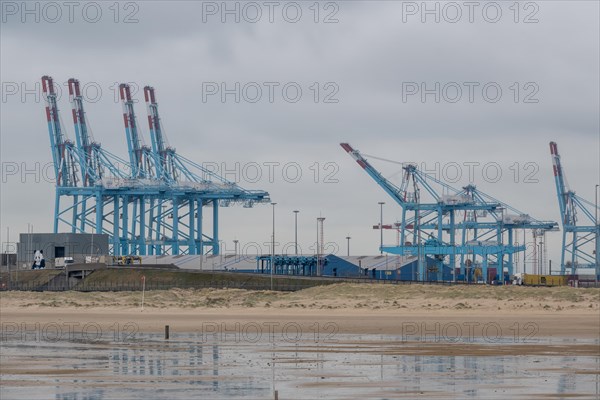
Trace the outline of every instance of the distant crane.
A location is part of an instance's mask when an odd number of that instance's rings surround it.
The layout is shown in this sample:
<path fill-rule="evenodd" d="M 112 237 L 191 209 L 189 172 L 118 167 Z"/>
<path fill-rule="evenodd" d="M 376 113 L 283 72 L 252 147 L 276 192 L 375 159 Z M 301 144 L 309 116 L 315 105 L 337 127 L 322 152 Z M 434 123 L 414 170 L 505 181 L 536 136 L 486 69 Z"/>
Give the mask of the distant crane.
<path fill-rule="evenodd" d="M 550 149 L 553 165 L 553 170 L 563 231 L 561 253 L 561 273 L 565 274 L 568 267 L 571 274 L 575 274 L 578 268 L 594 268 L 597 279 L 600 274 L 600 225 L 597 219 L 597 205 L 590 202 L 580 197 L 568 187 L 556 142 L 550 142 Z"/>
<path fill-rule="evenodd" d="M 86 232 L 103 233 L 109 236 L 110 251 L 113 255 L 216 254 L 220 252 L 218 211 L 221 206 L 240 203 L 245 207 L 270 201 L 269 193 L 259 190 L 246 190 L 176 153 L 174 149 L 156 143 L 162 136 L 153 90 L 146 92 L 150 97 L 151 132 L 154 148 L 145 145 L 134 113 L 134 101 L 128 84 L 119 85 L 128 150 L 129 162 L 106 151 L 93 137 L 86 115 L 78 79 L 68 79 L 69 99 L 71 103 L 76 143 L 68 139 L 60 118 L 54 81 L 50 76 L 42 76 L 42 84 L 48 130 L 56 180 L 54 227 L 55 234 L 65 227 L 72 232 Z M 203 232 L 204 215 L 203 208 L 212 207 L 212 234 Z"/>
<path fill-rule="evenodd" d="M 394 254 L 418 256 L 418 267 L 413 279 L 421 280 L 441 279 L 444 265 L 451 266 L 456 281 L 458 272 L 460 279 L 470 281 L 475 275 L 476 265 L 480 266 L 483 280 L 504 279 L 506 272 L 509 276 L 513 275 L 513 255 L 518 252 L 525 251 L 525 246 L 514 243 L 514 235 L 517 229 L 532 229 L 557 230 L 557 223 L 550 221 L 539 221 L 496 199 L 480 191 L 473 185 L 468 185 L 460 189 L 456 189 L 433 177 L 420 171 L 413 163 L 402 163 L 403 175 L 400 186 L 395 185 L 374 168 L 361 153 L 347 143 L 340 143 L 342 147 L 384 191 L 400 205 L 402 212 L 400 231 L 400 244 L 395 246 L 381 246 L 383 251 Z M 427 273 L 424 260 L 427 255 L 435 261 L 437 274 L 434 278 Z M 488 268 L 496 267 L 496 276 L 490 276 Z"/>

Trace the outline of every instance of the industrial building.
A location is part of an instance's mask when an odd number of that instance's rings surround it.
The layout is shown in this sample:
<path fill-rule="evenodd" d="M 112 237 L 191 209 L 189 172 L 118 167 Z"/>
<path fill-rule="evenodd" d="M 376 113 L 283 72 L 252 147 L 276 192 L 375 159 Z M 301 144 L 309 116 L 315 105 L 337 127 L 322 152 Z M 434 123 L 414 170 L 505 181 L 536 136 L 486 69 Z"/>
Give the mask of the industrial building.
<path fill-rule="evenodd" d="M 105 234 L 41 233 L 21 233 L 17 245 L 17 266 L 22 269 L 30 269 L 32 266 L 34 252 L 42 250 L 46 264 L 46 268 L 51 268 L 64 266 L 65 260 L 75 263 L 106 262 L 109 254 L 109 237 Z"/>
<path fill-rule="evenodd" d="M 336 277 L 341 278 L 357 278 L 387 280 L 409 280 L 417 266 L 418 261 L 416 257 L 410 256 L 397 256 L 375 255 L 369 256 L 338 256 L 331 253 L 320 256 L 318 273 L 316 267 L 316 255 L 278 255 L 274 256 L 276 268 L 273 273 L 279 275 Z M 178 255 L 146 256 L 142 257 L 142 264 L 146 266 L 172 264 L 180 269 L 210 271 L 221 271 L 270 274 L 270 263 L 271 255 L 222 255 Z M 441 275 L 444 281 L 453 281 L 451 269 L 447 266 Z M 434 259 L 428 259 L 427 263 L 431 269 L 436 265 Z M 428 280 L 437 280 L 438 274 L 432 272 Z M 302 269 L 303 260 L 307 261 Z"/>

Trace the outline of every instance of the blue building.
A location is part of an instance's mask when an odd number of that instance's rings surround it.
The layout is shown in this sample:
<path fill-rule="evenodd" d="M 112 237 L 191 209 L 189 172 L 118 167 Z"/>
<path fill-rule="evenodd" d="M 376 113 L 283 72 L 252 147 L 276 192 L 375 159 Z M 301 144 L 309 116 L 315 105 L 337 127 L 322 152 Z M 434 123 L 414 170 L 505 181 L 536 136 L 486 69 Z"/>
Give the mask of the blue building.
<path fill-rule="evenodd" d="M 384 280 L 422 280 L 417 278 L 418 270 L 418 261 L 417 257 L 411 256 L 391 256 L 389 255 L 340 257 L 335 255 L 327 255 L 327 263 L 324 268 L 322 275 L 326 276 L 341 277 L 351 277 Z M 453 280 L 452 272 L 450 267 L 444 266 L 440 277 L 437 272 L 438 264 L 432 257 L 425 257 L 426 266 L 425 270 L 429 274 L 423 279 L 427 281 L 434 281 L 441 280 L 448 281 Z"/>

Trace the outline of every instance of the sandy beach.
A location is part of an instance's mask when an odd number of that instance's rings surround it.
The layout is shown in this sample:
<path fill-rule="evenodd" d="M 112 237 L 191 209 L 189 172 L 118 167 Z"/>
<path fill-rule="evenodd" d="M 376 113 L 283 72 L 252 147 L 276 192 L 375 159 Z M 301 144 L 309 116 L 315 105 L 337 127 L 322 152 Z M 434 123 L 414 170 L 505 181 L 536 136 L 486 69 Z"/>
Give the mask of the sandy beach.
<path fill-rule="evenodd" d="M 331 322 L 336 333 L 403 335 L 415 339 L 434 334 L 513 337 L 600 338 L 600 289 L 509 287 L 445 287 L 414 285 L 389 286 L 383 285 L 339 284 L 326 287 L 317 287 L 291 293 L 221 289 L 151 291 L 144 294 L 144 310 L 141 309 L 142 292 L 45 292 L 41 293 L 19 292 L 4 292 L 0 298 L 0 306 L 3 324 L 11 323 L 42 324 L 56 322 L 97 323 L 105 329 L 116 323 L 120 324 L 133 323 L 140 332 L 160 332 L 168 324 L 173 332 L 202 332 L 218 324 L 220 329 L 235 329 L 235 324 L 256 323 L 278 332 L 289 323 L 298 324 L 305 333 Z M 453 324 L 460 325 L 460 333 Z"/>
<path fill-rule="evenodd" d="M 474 390 L 484 398 L 552 399 L 557 392 L 587 399 L 596 397 L 600 348 L 600 289 L 509 287 L 467 287 L 412 285 L 337 284 L 288 293 L 231 289 L 145 291 L 142 310 L 142 292 L 3 292 L 0 297 L 3 353 L 0 357 L 1 391 L 8 398 L 40 398 L 47 390 L 62 399 L 91 393 L 100 398 L 152 398 L 157 390 L 168 390 L 172 398 L 189 398 L 190 393 L 200 393 L 207 398 L 224 399 L 236 395 L 241 398 L 268 399 L 276 389 L 281 399 L 434 398 L 446 399 L 463 398 L 455 393 Z M 501 383 L 490 384 L 498 373 L 503 377 Z M 169 340 L 165 338 L 165 325 L 169 325 Z M 563 384 L 565 377 L 569 377 L 570 387 Z"/>

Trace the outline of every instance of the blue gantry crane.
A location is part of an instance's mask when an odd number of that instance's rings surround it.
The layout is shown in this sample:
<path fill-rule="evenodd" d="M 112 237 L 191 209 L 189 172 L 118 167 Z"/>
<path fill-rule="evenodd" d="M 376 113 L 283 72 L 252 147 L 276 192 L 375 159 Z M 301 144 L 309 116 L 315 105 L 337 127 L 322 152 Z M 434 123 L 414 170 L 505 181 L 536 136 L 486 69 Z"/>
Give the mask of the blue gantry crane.
<path fill-rule="evenodd" d="M 413 280 L 440 280 L 444 265 L 452 268 L 455 280 L 502 280 L 514 274 L 514 254 L 526 250 L 524 243 L 516 243 L 515 236 L 518 230 L 539 230 L 544 231 L 557 230 L 557 223 L 550 221 L 539 221 L 477 189 L 475 185 L 470 185 L 457 189 L 418 169 L 416 165 L 409 163 L 402 163 L 403 176 L 400 186 L 395 185 L 370 164 L 364 156 L 347 143 L 341 143 L 342 147 L 389 196 L 401 207 L 400 234 L 400 245 L 384 246 L 380 250 L 393 254 L 418 256 L 418 267 L 413 274 Z M 427 258 L 434 261 L 427 263 Z"/>
<path fill-rule="evenodd" d="M 600 274 L 600 225 L 598 219 L 598 206 L 582 198 L 569 188 L 561 162 L 557 144 L 550 141 L 550 149 L 553 165 L 553 169 L 560 213 L 561 217 L 562 231 L 561 262 L 561 273 L 565 274 L 568 268 L 571 274 L 575 274 L 578 269 L 594 269 L 597 278 Z"/>
<path fill-rule="evenodd" d="M 128 150 L 129 162 L 105 150 L 93 137 L 85 111 L 78 80 L 70 78 L 68 85 L 76 138 L 76 143 L 69 140 L 61 122 L 53 78 L 44 75 L 42 83 L 50 141 L 56 179 L 54 233 L 65 227 L 72 232 L 108 233 L 112 255 L 130 254 L 149 255 L 172 254 L 220 254 L 218 208 L 239 202 L 248 208 L 257 203 L 269 203 L 269 193 L 259 190 L 247 190 L 192 161 L 177 154 L 173 148 L 165 146 L 156 103 L 153 99 L 148 109 L 153 148 L 145 145 L 134 110 L 134 103 L 129 86 L 124 84 L 119 85 Z M 206 206 L 212 208 L 212 233 L 208 234 L 204 229 L 205 220 L 203 210 Z"/>

